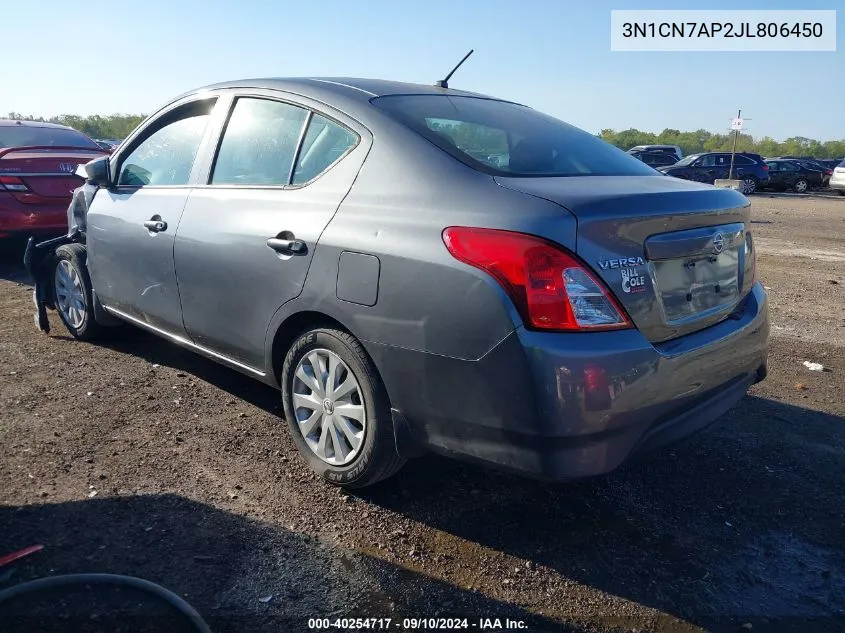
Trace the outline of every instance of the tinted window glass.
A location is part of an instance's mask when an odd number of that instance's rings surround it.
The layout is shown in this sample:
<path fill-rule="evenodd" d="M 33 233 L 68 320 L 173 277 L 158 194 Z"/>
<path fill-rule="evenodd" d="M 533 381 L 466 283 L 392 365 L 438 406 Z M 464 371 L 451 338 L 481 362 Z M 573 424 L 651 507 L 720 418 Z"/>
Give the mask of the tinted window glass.
<path fill-rule="evenodd" d="M 766 163 L 768 166 L 770 171 L 777 171 L 781 169 L 781 165 L 779 162 L 775 161 L 771 161 Z"/>
<path fill-rule="evenodd" d="M 479 170 L 507 176 L 660 175 L 634 157 L 590 134 L 563 122 L 524 106 L 496 100 L 462 96 L 436 95 L 396 95 L 374 98 L 371 102 L 391 116 L 463 162 Z"/>
<path fill-rule="evenodd" d="M 713 154 L 708 154 L 710 155 L 706 155 L 702 158 L 701 165 L 703 167 L 713 167 L 717 165 L 717 155 Z"/>
<path fill-rule="evenodd" d="M 146 138 L 122 160 L 118 181 L 118 185 L 141 186 L 184 185 L 188 183 L 195 158 L 207 125 L 213 101 L 188 105 L 183 116 L 173 115 L 179 117 L 158 129 Z"/>
<path fill-rule="evenodd" d="M 358 143 L 358 136 L 344 127 L 320 115 L 313 114 L 310 121 L 297 162 L 292 184 L 303 184 L 315 178 L 336 162 Z"/>
<path fill-rule="evenodd" d="M 211 180 L 212 184 L 266 185 L 274 186 L 289 184 L 290 170 L 307 113 L 305 109 L 282 102 L 253 98 L 239 98 L 227 124 L 218 153 Z"/>
<path fill-rule="evenodd" d="M 0 126 L 0 147 L 49 146 L 66 146 L 90 149 L 100 149 L 96 143 L 84 134 L 76 130 L 60 128 L 40 127 L 25 125 Z"/>
<path fill-rule="evenodd" d="M 799 167 L 795 164 L 790 162 L 786 162 L 782 163 L 782 168 L 786 171 L 798 171 Z"/>
<path fill-rule="evenodd" d="M 756 164 L 754 160 L 746 156 L 736 155 L 734 158 L 734 165 L 752 165 Z"/>

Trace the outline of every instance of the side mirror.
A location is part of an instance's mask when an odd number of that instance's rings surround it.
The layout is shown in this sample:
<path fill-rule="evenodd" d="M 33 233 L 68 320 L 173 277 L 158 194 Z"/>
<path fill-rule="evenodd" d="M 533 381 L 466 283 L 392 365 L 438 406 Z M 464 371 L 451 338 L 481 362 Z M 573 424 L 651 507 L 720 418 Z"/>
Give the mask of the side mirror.
<path fill-rule="evenodd" d="M 101 187 L 110 187 L 112 183 L 110 177 L 109 160 L 109 156 L 103 156 L 86 163 L 83 167 L 85 177 L 88 183 Z"/>

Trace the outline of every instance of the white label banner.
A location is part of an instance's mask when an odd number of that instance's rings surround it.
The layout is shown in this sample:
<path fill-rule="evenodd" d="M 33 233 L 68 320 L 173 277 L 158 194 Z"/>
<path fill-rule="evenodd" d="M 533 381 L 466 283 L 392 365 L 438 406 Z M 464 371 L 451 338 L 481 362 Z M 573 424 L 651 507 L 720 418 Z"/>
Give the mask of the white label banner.
<path fill-rule="evenodd" d="M 611 51 L 829 51 L 836 51 L 836 10 L 612 10 L 611 15 Z"/>

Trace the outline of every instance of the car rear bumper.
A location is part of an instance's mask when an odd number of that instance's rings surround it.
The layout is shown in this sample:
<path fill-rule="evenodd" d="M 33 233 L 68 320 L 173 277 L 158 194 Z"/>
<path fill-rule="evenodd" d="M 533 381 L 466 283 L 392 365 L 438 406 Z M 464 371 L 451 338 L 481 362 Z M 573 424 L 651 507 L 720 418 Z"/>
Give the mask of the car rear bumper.
<path fill-rule="evenodd" d="M 366 344 L 383 376 L 394 408 L 402 412 L 415 439 L 435 451 L 547 479 L 568 480 L 603 474 L 614 469 L 632 455 L 672 442 L 711 424 L 742 398 L 749 386 L 765 377 L 769 328 L 766 296 L 761 284 L 756 284 L 739 312 L 717 325 L 664 344 L 652 345 L 636 330 L 580 334 L 553 334 L 518 329 L 482 358 L 474 361 L 454 359 L 372 344 Z"/>
<path fill-rule="evenodd" d="M 68 228 L 67 212 L 69 200 L 65 200 L 57 204 L 21 204 L 8 193 L 0 192 L 0 234 L 11 235 L 18 234 L 27 235 L 35 233 L 59 233 L 66 232 Z"/>

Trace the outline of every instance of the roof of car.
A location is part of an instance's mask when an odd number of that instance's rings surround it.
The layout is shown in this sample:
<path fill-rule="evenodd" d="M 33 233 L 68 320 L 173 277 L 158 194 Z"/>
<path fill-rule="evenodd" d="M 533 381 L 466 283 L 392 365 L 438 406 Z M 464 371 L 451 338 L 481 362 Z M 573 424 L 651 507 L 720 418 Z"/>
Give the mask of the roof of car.
<path fill-rule="evenodd" d="M 0 119 L 0 126 L 17 126 L 38 127 L 45 128 L 68 129 L 73 129 L 68 126 L 53 123 L 38 121 L 11 119 Z"/>
<path fill-rule="evenodd" d="M 356 93 L 361 100 L 368 100 L 374 97 L 398 94 L 439 94 L 460 95 L 493 98 L 487 95 L 448 88 L 441 88 L 433 85 L 419 84 L 377 79 L 342 77 L 292 77 L 290 78 L 258 78 L 229 81 L 206 86 L 205 89 L 239 88 L 248 87 L 295 91 L 299 93 L 330 91 L 342 96 L 349 96 Z"/>

